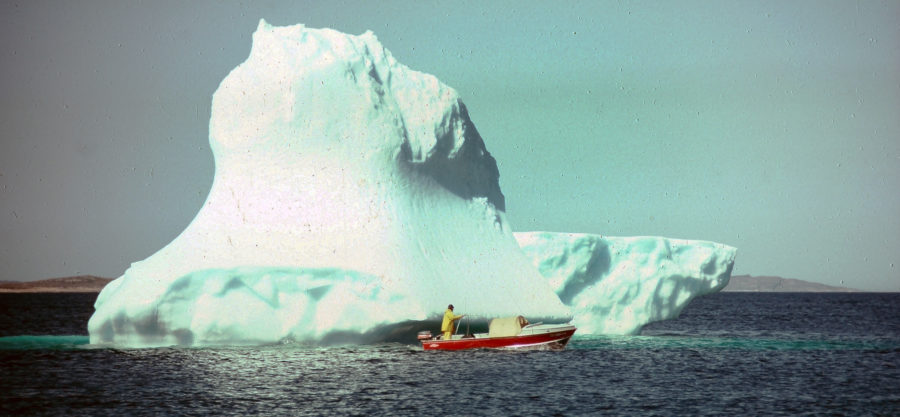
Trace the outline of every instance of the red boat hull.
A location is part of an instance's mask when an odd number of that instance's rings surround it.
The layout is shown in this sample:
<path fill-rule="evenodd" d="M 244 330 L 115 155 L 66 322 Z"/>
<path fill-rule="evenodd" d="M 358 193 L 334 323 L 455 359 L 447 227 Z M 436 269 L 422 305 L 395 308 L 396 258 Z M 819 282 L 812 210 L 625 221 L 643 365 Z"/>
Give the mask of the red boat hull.
<path fill-rule="evenodd" d="M 453 350 L 476 349 L 539 349 L 560 350 L 564 348 L 574 333 L 576 329 L 574 328 L 553 332 L 505 337 L 466 338 L 446 340 L 422 340 L 423 350 Z"/>

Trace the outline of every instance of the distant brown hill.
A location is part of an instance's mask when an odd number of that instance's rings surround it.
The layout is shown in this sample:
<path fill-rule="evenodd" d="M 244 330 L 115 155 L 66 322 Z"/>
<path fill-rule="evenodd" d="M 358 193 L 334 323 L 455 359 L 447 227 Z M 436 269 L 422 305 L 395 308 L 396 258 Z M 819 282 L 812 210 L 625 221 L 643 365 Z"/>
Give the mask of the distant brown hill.
<path fill-rule="evenodd" d="M 859 290 L 849 288 L 832 286 L 795 279 L 791 279 L 774 276 L 761 276 L 737 275 L 731 277 L 729 284 L 721 291 L 730 292 L 859 292 Z"/>
<path fill-rule="evenodd" d="M 19 293 L 50 292 L 100 292 L 112 279 L 88 275 L 82 275 L 80 276 L 66 277 L 27 282 L 4 281 L 0 283 L 0 293 Z"/>

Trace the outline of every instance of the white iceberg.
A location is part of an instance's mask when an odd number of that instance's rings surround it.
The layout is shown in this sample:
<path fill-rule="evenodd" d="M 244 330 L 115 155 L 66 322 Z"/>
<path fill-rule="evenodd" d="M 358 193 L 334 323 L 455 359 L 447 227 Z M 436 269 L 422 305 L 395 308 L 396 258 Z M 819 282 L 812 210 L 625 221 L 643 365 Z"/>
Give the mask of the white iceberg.
<path fill-rule="evenodd" d="M 612 237 L 588 234 L 529 232 L 515 234 L 518 241 L 533 263 L 548 280 L 561 300 L 573 310 L 573 322 L 581 334 L 631 335 L 639 333 L 642 327 L 649 323 L 678 317 L 683 308 L 695 297 L 719 291 L 727 285 L 730 278 L 736 253 L 736 248 L 714 242 L 653 237 Z"/>
<path fill-rule="evenodd" d="M 414 71 L 397 62 L 370 31 L 357 37 L 326 29 L 309 29 L 303 26 L 273 27 L 262 21 L 254 34 L 250 57 L 225 77 L 213 97 L 209 136 L 217 170 L 210 193 L 198 215 L 177 238 L 149 258 L 136 263 L 99 295 L 88 328 L 92 342 L 132 345 L 201 344 L 292 339 L 320 341 L 328 335 L 280 316 L 320 317 L 308 312 L 278 312 L 300 308 L 286 303 L 268 304 L 269 313 L 236 308 L 257 296 L 259 285 L 272 287 L 281 297 L 285 288 L 307 288 L 309 275 L 325 278 L 309 269 L 331 268 L 349 287 L 377 285 L 381 290 L 368 292 L 345 291 L 344 304 L 375 305 L 387 293 L 390 316 L 397 322 L 437 317 L 450 302 L 468 314 L 488 317 L 517 314 L 568 321 L 570 313 L 519 249 L 505 218 L 498 170 L 455 91 L 429 75 Z M 365 333 L 384 323 L 386 315 L 378 313 L 370 320 L 347 321 L 333 331 Z M 234 269 L 240 271 L 242 289 L 223 292 L 208 280 L 223 281 Z M 280 275 L 275 285 L 269 268 L 292 270 Z M 209 322 L 227 319 L 227 326 Z"/>
<path fill-rule="evenodd" d="M 139 346 L 268 343 L 289 340 L 317 343 L 387 341 L 438 318 L 449 302 L 468 315 L 487 318 L 523 314 L 533 321 L 576 321 L 582 333 L 630 333 L 647 321 L 673 317 L 693 296 L 721 288 L 729 275 L 734 250 L 721 245 L 672 240 L 569 238 L 537 234 L 514 237 L 507 222 L 497 167 L 454 90 L 429 75 L 414 71 L 397 62 L 370 32 L 357 36 L 301 26 L 273 27 L 261 20 L 248 59 L 225 77 L 213 97 L 209 139 L 216 167 L 212 188 L 199 214 L 177 238 L 149 258 L 134 264 L 100 293 L 88 326 L 91 343 Z M 609 271 L 595 270 L 605 252 Z"/>

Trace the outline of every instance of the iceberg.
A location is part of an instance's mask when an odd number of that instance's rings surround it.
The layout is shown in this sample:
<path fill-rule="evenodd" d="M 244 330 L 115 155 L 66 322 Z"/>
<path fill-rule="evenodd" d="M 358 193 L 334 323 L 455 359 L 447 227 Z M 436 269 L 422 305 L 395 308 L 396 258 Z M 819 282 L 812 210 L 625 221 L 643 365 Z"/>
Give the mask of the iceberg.
<path fill-rule="evenodd" d="M 569 321 L 570 312 L 520 250 L 506 219 L 498 169 L 456 92 L 430 75 L 412 70 L 397 62 L 370 31 L 356 37 L 328 29 L 311 29 L 304 26 L 274 27 L 262 20 L 254 33 L 249 58 L 229 73 L 213 95 L 209 140 L 215 162 L 215 175 L 209 195 L 195 218 L 173 241 L 143 261 L 137 262 L 99 294 L 88 328 L 91 342 L 132 346 L 193 345 L 276 342 L 287 339 L 321 342 L 340 334 L 367 334 L 388 323 L 436 319 L 450 302 L 471 316 L 493 317 L 519 314 L 556 321 Z"/>
<path fill-rule="evenodd" d="M 639 333 L 644 325 L 652 322 L 676 318 L 693 298 L 719 291 L 727 285 L 733 268 L 736 251 L 733 247 L 714 242 L 653 237 L 612 237 L 588 234 L 537 232 L 523 232 L 514 234 L 524 252 L 531 258 L 534 265 L 548 281 L 562 301 L 573 310 L 573 323 L 581 334 L 631 335 Z"/>
<path fill-rule="evenodd" d="M 131 346 L 258 344 L 294 341 L 313 343 L 367 343 L 392 340 L 414 340 L 413 333 L 430 322 L 435 329 L 445 307 L 451 303 L 470 317 L 527 316 L 531 321 L 564 322 L 574 320 L 581 333 L 635 333 L 647 322 L 675 317 L 692 297 L 722 289 L 729 278 L 735 249 L 714 243 L 658 238 L 611 238 L 585 234 L 513 233 L 506 217 L 497 166 L 455 91 L 434 77 L 402 66 L 370 31 L 358 36 L 302 26 L 274 27 L 260 20 L 248 58 L 225 77 L 212 97 L 209 140 L 215 163 L 215 177 L 205 203 L 190 224 L 174 240 L 144 260 L 135 263 L 100 292 L 88 328 L 91 343 Z"/>

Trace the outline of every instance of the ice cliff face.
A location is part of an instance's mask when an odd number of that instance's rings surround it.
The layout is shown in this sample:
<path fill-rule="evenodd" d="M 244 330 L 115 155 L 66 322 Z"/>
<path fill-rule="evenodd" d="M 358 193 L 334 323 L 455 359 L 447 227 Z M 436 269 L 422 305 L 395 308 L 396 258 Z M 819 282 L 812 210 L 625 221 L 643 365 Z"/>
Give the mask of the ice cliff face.
<path fill-rule="evenodd" d="M 397 322 L 437 317 L 450 302 L 469 314 L 489 316 L 518 314 L 565 319 L 570 313 L 520 251 L 506 221 L 497 168 L 456 93 L 430 75 L 414 71 L 397 62 L 370 32 L 359 36 L 295 26 L 273 27 L 262 21 L 254 34 L 250 57 L 225 78 L 214 95 L 209 135 L 217 169 L 209 197 L 195 219 L 175 240 L 150 257 L 135 264 L 99 295 L 89 327 L 92 343 L 110 342 L 133 345 L 228 343 L 255 332 L 264 336 L 248 338 L 261 341 L 288 338 L 320 341 L 328 335 L 291 319 L 234 321 L 247 326 L 209 326 L 215 318 L 236 314 L 235 305 L 222 300 L 266 299 L 271 310 L 296 309 L 288 300 L 307 287 L 310 274 L 323 280 L 320 268 L 336 271 L 333 279 L 377 289 L 343 293 L 341 305 L 390 305 L 388 315 L 358 307 L 362 319 L 333 326 L 331 332 L 367 332 L 390 317 Z M 374 295 L 386 296 L 389 303 L 368 304 Z M 272 327 L 262 334 L 249 327 Z M 198 282 L 229 282 L 220 287 Z M 278 280 L 260 278 L 276 273 Z M 306 319 L 319 316 L 296 312 Z"/>
<path fill-rule="evenodd" d="M 637 334 L 645 324 L 677 317 L 685 306 L 695 297 L 719 291 L 727 285 L 730 278 L 736 252 L 736 248 L 712 242 L 670 239 L 659 237 L 608 237 L 586 234 L 531 232 L 515 234 L 516 238 L 533 263 L 549 281 L 562 301 L 572 309 L 574 316 L 573 322 L 582 334 Z"/>
<path fill-rule="evenodd" d="M 113 341 L 117 344 L 135 347 L 169 345 L 208 345 L 261 344 L 292 340 L 325 343 L 366 343 L 389 340 L 400 318 L 409 316 L 411 302 L 402 292 L 383 284 L 380 278 L 355 271 L 336 269 L 319 269 L 280 267 L 241 267 L 229 269 L 207 269 L 191 272 L 167 284 L 163 292 L 147 304 L 113 304 L 125 309 L 114 313 L 111 323 L 91 331 L 93 343 Z M 128 281 L 119 279 L 109 285 L 128 285 Z"/>

